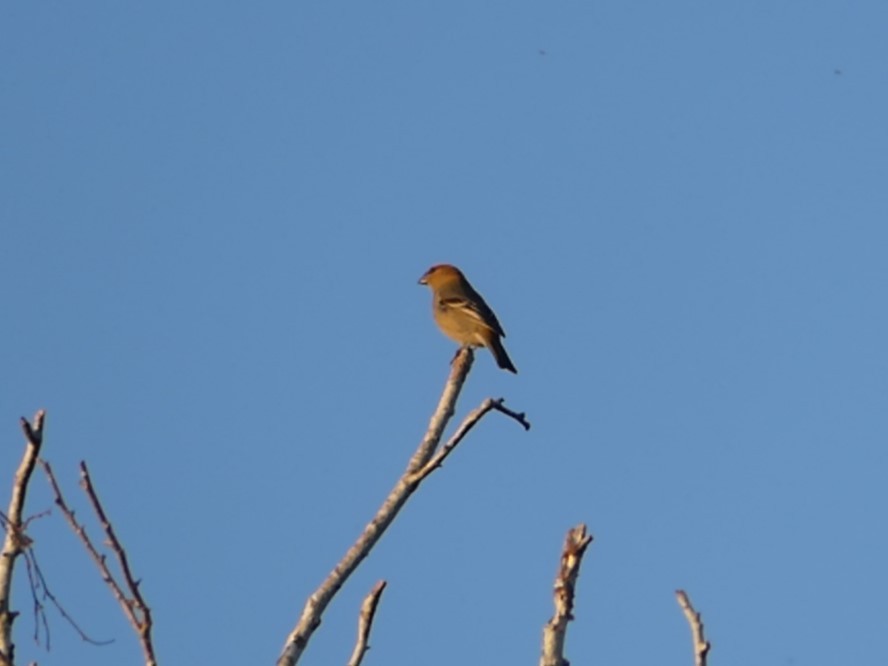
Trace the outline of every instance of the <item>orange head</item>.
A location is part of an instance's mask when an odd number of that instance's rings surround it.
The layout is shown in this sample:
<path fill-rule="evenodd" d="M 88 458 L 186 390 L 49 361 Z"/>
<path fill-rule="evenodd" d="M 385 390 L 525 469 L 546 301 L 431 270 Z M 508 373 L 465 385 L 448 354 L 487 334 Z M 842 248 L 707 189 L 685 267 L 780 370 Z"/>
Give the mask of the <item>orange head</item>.
<path fill-rule="evenodd" d="M 447 264 L 439 264 L 431 267 L 419 280 L 419 284 L 427 285 L 434 288 L 452 281 L 460 281 L 465 279 L 461 271 L 454 266 Z"/>

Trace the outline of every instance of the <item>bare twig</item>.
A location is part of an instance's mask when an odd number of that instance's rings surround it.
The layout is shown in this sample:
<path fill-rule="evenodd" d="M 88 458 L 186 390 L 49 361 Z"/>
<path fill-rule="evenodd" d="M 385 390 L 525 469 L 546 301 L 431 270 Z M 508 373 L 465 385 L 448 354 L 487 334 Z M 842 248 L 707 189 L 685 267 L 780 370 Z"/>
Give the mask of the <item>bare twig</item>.
<path fill-rule="evenodd" d="M 33 546 L 25 551 L 25 560 L 28 566 L 28 573 L 32 583 L 32 594 L 34 595 L 35 609 L 38 605 L 43 619 L 46 636 L 46 649 L 50 650 L 50 638 L 49 629 L 42 603 L 36 597 L 38 590 L 42 592 L 42 597 L 49 600 L 59 613 L 75 631 L 83 641 L 98 646 L 108 645 L 114 642 L 114 639 L 104 640 L 92 639 L 79 625 L 74 618 L 70 615 L 50 589 L 36 556 L 36 551 Z M 35 640 L 39 641 L 35 629 Z"/>
<path fill-rule="evenodd" d="M 516 413 L 504 407 L 502 398 L 497 400 L 488 398 L 477 408 L 468 414 L 451 437 L 426 464 L 426 465 L 412 474 L 411 479 L 422 480 L 443 464 L 444 461 L 474 426 L 489 412 L 493 410 L 499 411 L 513 418 L 528 431 L 531 424 L 527 421 L 524 413 Z"/>
<path fill-rule="evenodd" d="M 45 635 L 45 646 L 48 651 L 50 648 L 50 630 L 44 607 L 38 596 L 39 582 L 28 555 L 29 551 L 24 550 L 24 558 L 29 585 L 32 597 L 34 628 L 34 633 L 33 638 L 38 647 L 41 643 L 41 628 Z"/>
<path fill-rule="evenodd" d="M 495 400 L 491 408 L 502 413 L 512 418 L 524 427 L 525 431 L 529 431 L 531 428 L 531 424 L 526 418 L 526 414 L 523 412 L 516 412 L 505 407 L 503 398 Z"/>
<path fill-rule="evenodd" d="M 362 604 L 359 616 L 357 641 L 351 657 L 348 662 L 347 666 L 360 666 L 365 654 L 369 649 L 369 636 L 376 611 L 382 593 L 387 584 L 385 580 L 380 580 L 374 586 L 365 598 Z"/>
<path fill-rule="evenodd" d="M 11 585 L 15 561 L 31 541 L 24 532 L 22 516 L 29 482 L 42 445 L 45 410 L 39 410 L 35 415 L 32 424 L 22 417 L 21 425 L 26 441 L 26 449 L 14 479 L 12 494 L 5 522 L 5 537 L 0 558 L 0 666 L 12 666 L 14 662 L 14 652 L 15 648 L 12 636 L 12 625 L 19 612 L 11 610 Z"/>
<path fill-rule="evenodd" d="M 108 568 L 105 556 L 101 554 L 92 542 L 86 531 L 84 526 L 77 521 L 73 510 L 70 509 L 65 501 L 50 465 L 47 461 L 41 459 L 40 463 L 46 474 L 55 496 L 55 502 L 65 517 L 70 526 L 82 543 L 100 571 L 102 578 L 111 589 L 115 597 L 124 609 L 130 622 L 133 622 L 125 594 L 114 576 Z"/>
<path fill-rule="evenodd" d="M 20 533 L 22 548 L 22 554 L 26 567 L 26 571 L 32 598 L 32 605 L 34 624 L 34 640 L 37 645 L 43 644 L 47 651 L 51 649 L 51 640 L 50 627 L 44 605 L 40 599 L 49 600 L 59 613 L 80 636 L 83 641 L 99 646 L 110 644 L 114 640 L 100 641 L 89 637 L 76 621 L 66 610 L 58 599 L 51 591 L 45 576 L 39 564 L 33 540 L 26 533 L 27 528 L 33 521 L 51 515 L 51 510 L 45 510 L 27 518 L 23 523 Z M 7 516 L 0 511 L 0 522 L 5 530 L 9 524 Z M 43 460 L 38 458 L 38 463 L 43 464 Z M 41 631 L 45 637 L 41 640 Z"/>
<path fill-rule="evenodd" d="M 95 512 L 101 523 L 113 552 L 117 559 L 130 595 L 126 602 L 133 627 L 139 636 L 147 666 L 157 666 L 152 637 L 153 623 L 151 611 L 144 599 L 140 589 L 141 581 L 134 578 L 128 560 L 127 554 L 115 533 L 114 529 L 104 510 L 96 493 L 85 462 L 81 461 L 80 465 L 81 475 L 81 485 L 89 498 Z"/>
<path fill-rule="evenodd" d="M 555 613 L 545 626 L 543 632 L 542 654 L 539 662 L 540 666 L 569 666 L 569 662 L 564 657 L 564 645 L 568 621 L 573 619 L 572 613 L 574 604 L 575 588 L 583 556 L 593 537 L 587 534 L 585 524 L 580 524 L 568 531 L 563 550 L 559 569 L 554 586 L 554 599 Z"/>
<path fill-rule="evenodd" d="M 125 550 L 118 539 L 93 486 L 87 466 L 84 462 L 80 462 L 81 484 L 101 524 L 107 538 L 107 542 L 118 561 L 129 596 L 107 565 L 106 555 L 100 553 L 87 534 L 84 526 L 77 521 L 74 513 L 66 503 L 48 461 L 40 460 L 41 464 L 47 476 L 55 496 L 55 502 L 99 569 L 103 580 L 108 585 L 138 637 L 143 650 L 146 666 L 157 666 L 152 637 L 153 622 L 150 609 L 145 602 L 139 587 L 140 581 L 133 577 Z"/>
<path fill-rule="evenodd" d="M 706 666 L 708 654 L 711 646 L 708 640 L 705 639 L 704 630 L 701 614 L 694 609 L 688 596 L 683 590 L 677 590 L 676 595 L 678 603 L 682 610 L 687 620 L 691 630 L 695 662 L 695 666 Z"/>
<path fill-rule="evenodd" d="M 517 415 L 495 404 L 487 409 L 470 423 L 464 422 L 465 430 L 435 465 L 427 469 L 440 442 L 444 430 L 454 411 L 457 399 L 472 365 L 474 356 L 470 347 L 460 350 L 454 359 L 450 373 L 437 407 L 430 421 L 427 431 L 410 460 L 406 470 L 362 533 L 323 582 L 308 598 L 299 620 L 287 638 L 276 666 L 294 666 L 300 658 L 314 632 L 320 624 L 323 613 L 334 596 L 371 550 L 421 483 L 443 460 L 481 416 L 492 409 L 506 413 L 528 427 L 522 415 Z"/>

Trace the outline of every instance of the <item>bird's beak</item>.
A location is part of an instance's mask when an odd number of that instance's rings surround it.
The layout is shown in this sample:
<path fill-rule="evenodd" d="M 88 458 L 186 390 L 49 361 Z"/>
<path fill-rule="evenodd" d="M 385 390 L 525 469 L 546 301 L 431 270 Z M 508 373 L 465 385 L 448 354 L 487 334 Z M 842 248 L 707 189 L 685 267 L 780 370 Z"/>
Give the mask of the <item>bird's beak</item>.
<path fill-rule="evenodd" d="M 429 284 L 428 283 L 427 279 L 428 273 L 426 273 L 418 280 L 418 284 L 423 285 Z"/>

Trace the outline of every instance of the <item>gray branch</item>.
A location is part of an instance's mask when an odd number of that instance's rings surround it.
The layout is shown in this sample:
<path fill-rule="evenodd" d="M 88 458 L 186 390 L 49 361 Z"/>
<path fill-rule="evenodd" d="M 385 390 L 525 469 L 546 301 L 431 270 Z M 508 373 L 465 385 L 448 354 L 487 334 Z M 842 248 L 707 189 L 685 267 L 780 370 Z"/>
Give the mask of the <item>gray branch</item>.
<path fill-rule="evenodd" d="M 369 637 L 378 604 L 382 593 L 387 584 L 385 580 L 380 580 L 374 586 L 365 598 L 362 604 L 359 616 L 358 629 L 358 634 L 356 644 L 347 666 L 360 666 L 365 654 L 369 649 Z"/>
<path fill-rule="evenodd" d="M 587 534 L 585 525 L 581 524 L 568 531 L 562 553 L 559 570 L 554 585 L 554 599 L 555 613 L 543 629 L 542 654 L 539 662 L 540 666 L 569 666 L 569 662 L 564 657 L 564 646 L 568 622 L 573 619 L 572 613 L 574 604 L 575 588 L 583 556 L 593 537 Z"/>
<path fill-rule="evenodd" d="M 471 349 L 463 348 L 455 357 L 444 390 L 424 436 L 410 460 L 405 472 L 397 482 L 375 515 L 355 542 L 318 588 L 311 594 L 306 602 L 299 620 L 287 638 L 276 666 L 293 666 L 298 662 L 315 630 L 320 626 L 323 613 L 335 595 L 369 553 L 422 482 L 442 461 L 443 457 L 432 467 L 427 467 L 435 454 L 447 424 L 454 414 L 456 402 L 473 363 L 474 356 Z M 502 412 L 501 405 L 485 409 L 483 413 L 496 409 Z M 467 426 L 463 435 L 481 417 L 477 416 L 471 425 Z M 454 445 L 461 439 L 461 434 Z"/>
<path fill-rule="evenodd" d="M 676 593 L 677 600 L 687 620 L 691 630 L 695 662 L 695 666 L 706 666 L 708 654 L 711 646 L 708 640 L 705 639 L 704 633 L 704 629 L 701 615 L 695 610 L 687 594 L 682 590 L 677 590 Z"/>
<path fill-rule="evenodd" d="M 142 647 L 146 666 L 157 666 L 152 634 L 153 622 L 151 611 L 144 599 L 140 589 L 140 581 L 135 578 L 131 570 L 126 552 L 119 540 L 97 494 L 85 462 L 80 462 L 81 478 L 81 485 L 101 524 L 106 537 L 106 545 L 110 547 L 122 573 L 123 585 L 109 568 L 106 556 L 99 552 L 88 535 L 83 524 L 78 522 L 73 511 L 66 503 L 51 467 L 44 459 L 40 461 L 55 496 L 55 502 L 74 532 L 80 540 L 98 568 L 102 578 L 108 586 L 134 630 Z"/>
<path fill-rule="evenodd" d="M 2 552 L 0 552 L 0 666 L 13 666 L 15 648 L 12 635 L 12 625 L 19 612 L 11 610 L 11 585 L 15 561 L 31 543 L 30 539 L 25 533 L 26 522 L 22 518 L 28 486 L 42 445 L 45 410 L 40 410 L 35 414 L 32 425 L 22 416 L 21 425 L 26 441 L 26 449 L 14 479 L 12 494 L 7 514 L 4 518 L 5 534 Z"/>

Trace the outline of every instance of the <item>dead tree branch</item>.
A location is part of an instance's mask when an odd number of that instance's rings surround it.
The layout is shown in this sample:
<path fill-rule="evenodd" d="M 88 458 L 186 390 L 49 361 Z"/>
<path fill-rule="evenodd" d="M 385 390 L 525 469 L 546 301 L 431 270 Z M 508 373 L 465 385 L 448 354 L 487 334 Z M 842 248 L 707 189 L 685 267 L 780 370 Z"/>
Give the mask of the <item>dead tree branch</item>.
<path fill-rule="evenodd" d="M 74 532 L 81 541 L 101 573 L 102 578 L 111 590 L 138 637 L 142 648 L 146 666 L 157 666 L 152 636 L 153 622 L 151 612 L 140 591 L 140 581 L 133 576 L 125 550 L 116 535 L 113 526 L 107 516 L 95 490 L 85 462 L 80 462 L 81 480 L 80 484 L 87 496 L 101 524 L 109 545 L 118 562 L 127 592 L 108 567 L 106 556 L 99 552 L 88 535 L 83 525 L 77 521 L 74 512 L 67 504 L 48 462 L 41 460 L 41 464 L 47 476 L 55 497 L 55 502 L 62 512 Z"/>
<path fill-rule="evenodd" d="M 506 410 L 499 401 L 491 401 L 495 404 L 484 409 L 484 405 L 476 411 L 483 410 L 473 420 L 470 415 L 463 424 L 464 432 L 455 434 L 453 444 L 433 465 L 429 467 L 447 424 L 453 415 L 459 394 L 473 363 L 474 355 L 470 348 L 461 349 L 454 359 L 450 373 L 437 407 L 431 418 L 427 431 L 410 460 L 406 470 L 362 533 L 322 583 L 308 598 L 296 626 L 288 636 L 276 666 L 294 666 L 300 658 L 314 632 L 320 624 L 323 613 L 337 592 L 370 552 L 422 481 L 436 468 L 478 420 L 492 408 L 507 414 L 529 428 L 524 416 Z"/>
<path fill-rule="evenodd" d="M 580 524 L 568 531 L 563 549 L 559 570 L 554 585 L 554 599 L 555 613 L 543 629 L 542 655 L 539 662 L 540 666 L 569 666 L 569 662 L 564 657 L 564 644 L 568 622 L 573 619 L 572 613 L 574 604 L 575 588 L 583 556 L 593 537 L 587 534 L 585 524 Z"/>
<path fill-rule="evenodd" d="M 48 583 L 38 562 L 35 549 L 32 544 L 24 553 L 34 608 L 35 633 L 34 638 L 36 643 L 40 644 L 40 627 L 42 626 L 45 633 L 45 650 L 50 651 L 50 630 L 44 606 L 39 596 L 51 603 L 66 622 L 70 625 L 83 641 L 98 646 L 113 644 L 114 640 L 99 640 L 91 638 L 80 626 L 74 618 L 65 608 L 50 589 Z"/>
<path fill-rule="evenodd" d="M 0 558 L 0 666 L 13 666 L 15 648 L 12 636 L 12 625 L 19 612 L 11 610 L 11 585 L 15 561 L 31 542 L 24 530 L 25 524 L 22 519 L 28 485 L 42 445 L 45 411 L 41 410 L 34 415 L 33 424 L 22 416 L 21 425 L 26 441 L 26 449 L 14 479 L 12 494 L 5 522 L 5 537 Z"/>
<path fill-rule="evenodd" d="M 489 412 L 493 410 L 499 411 L 513 418 L 527 430 L 531 427 L 524 414 L 511 411 L 503 406 L 503 399 L 496 400 L 488 398 L 477 408 L 468 414 L 452 436 L 442 448 L 420 469 L 415 471 L 410 478 L 421 481 L 443 464 L 444 461 L 474 426 Z"/>
<path fill-rule="evenodd" d="M 677 590 L 676 595 L 678 603 L 682 610 L 687 620 L 691 630 L 695 662 L 695 666 L 706 666 L 708 654 L 711 646 L 708 640 L 705 639 L 704 630 L 701 614 L 694 609 L 688 596 L 683 590 Z"/>
<path fill-rule="evenodd" d="M 358 629 L 358 634 L 356 644 L 347 666 L 360 666 L 365 654 L 369 649 L 369 637 L 378 604 L 382 593 L 387 584 L 385 580 L 380 580 L 374 586 L 365 598 L 362 604 L 359 616 Z"/>

